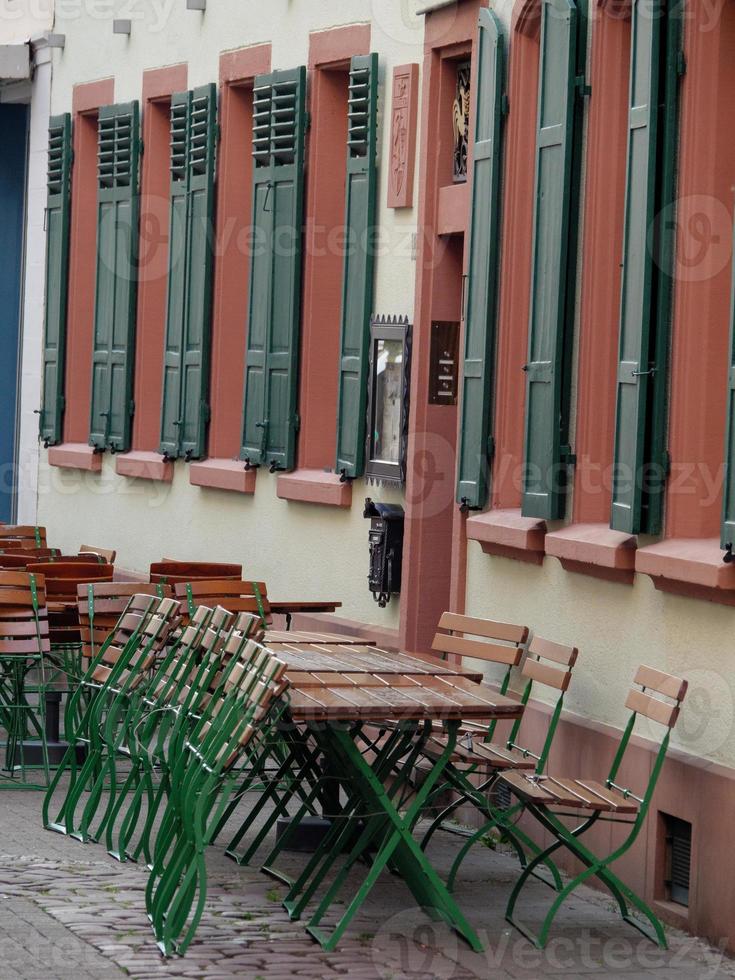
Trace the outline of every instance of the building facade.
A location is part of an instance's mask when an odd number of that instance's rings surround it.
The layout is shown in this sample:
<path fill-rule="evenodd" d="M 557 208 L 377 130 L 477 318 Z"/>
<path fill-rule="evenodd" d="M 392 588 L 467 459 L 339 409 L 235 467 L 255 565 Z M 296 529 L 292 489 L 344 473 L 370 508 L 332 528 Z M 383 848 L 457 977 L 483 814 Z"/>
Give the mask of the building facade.
<path fill-rule="evenodd" d="M 735 901 L 729 833 L 735 808 L 735 709 L 729 644 L 735 600 L 733 454 L 732 229 L 735 3 L 664 0 L 373 1 L 176 3 L 115 8 L 59 8 L 53 25 L 66 47 L 53 51 L 45 341 L 36 348 L 36 376 L 44 375 L 39 472 L 21 493 L 19 513 L 48 526 L 65 548 L 89 539 L 117 546 L 120 565 L 138 573 L 162 557 L 240 562 L 276 596 L 342 599 L 338 627 L 370 631 L 384 644 L 425 652 L 443 609 L 528 625 L 537 633 L 581 649 L 552 765 L 574 772 L 605 773 L 625 718 L 624 697 L 639 662 L 689 678 L 690 692 L 645 837 L 624 861 L 626 873 L 667 919 L 729 946 Z M 400 590 L 397 557 L 368 584 L 367 499 L 405 509 Z M 630 780 L 651 768 L 651 745 L 642 737 Z M 691 864 L 671 866 L 673 838 L 691 852 Z"/>

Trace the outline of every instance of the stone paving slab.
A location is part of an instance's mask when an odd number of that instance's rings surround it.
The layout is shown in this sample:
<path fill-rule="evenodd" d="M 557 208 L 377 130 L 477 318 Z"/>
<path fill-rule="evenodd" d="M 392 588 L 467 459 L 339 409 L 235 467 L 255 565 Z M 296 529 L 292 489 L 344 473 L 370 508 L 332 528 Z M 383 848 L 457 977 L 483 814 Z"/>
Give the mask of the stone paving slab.
<path fill-rule="evenodd" d="M 305 935 L 303 923 L 290 922 L 280 904 L 285 889 L 253 868 L 240 868 L 225 858 L 221 847 L 210 848 L 208 905 L 197 936 L 186 957 L 163 962 L 155 946 L 144 910 L 145 869 L 133 863 L 120 864 L 109 857 L 100 845 L 83 844 L 40 827 L 40 794 L 7 792 L 0 795 L 0 900 L 5 930 L 0 935 L 0 980 L 128 977 L 144 980 L 159 978 L 310 978 L 354 977 L 358 980 L 410 980 L 435 977 L 441 980 L 509 980 L 564 975 L 565 980 L 618 975 L 625 980 L 708 980 L 735 976 L 734 964 L 706 944 L 670 930 L 671 950 L 664 953 L 619 921 L 604 896 L 581 888 L 560 914 L 548 949 L 539 952 L 505 923 L 503 916 L 508 893 L 517 876 L 517 866 L 510 854 L 476 847 L 464 866 L 458 893 L 460 903 L 485 941 L 486 953 L 474 954 L 443 924 L 431 921 L 415 906 L 403 884 L 385 873 L 335 953 L 325 953 Z M 532 884 L 524 907 L 529 924 L 539 922 L 551 892 L 540 883 Z M 438 834 L 432 852 L 438 871 L 446 874 L 457 845 L 456 837 Z M 290 874 L 303 865 L 304 856 L 286 855 L 282 868 Z"/>

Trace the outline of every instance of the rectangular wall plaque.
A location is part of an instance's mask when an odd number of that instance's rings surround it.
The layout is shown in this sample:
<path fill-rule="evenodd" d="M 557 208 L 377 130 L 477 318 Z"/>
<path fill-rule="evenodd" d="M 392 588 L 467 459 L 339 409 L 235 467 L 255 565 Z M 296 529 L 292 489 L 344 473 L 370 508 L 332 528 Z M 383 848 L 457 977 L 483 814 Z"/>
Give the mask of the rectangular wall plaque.
<path fill-rule="evenodd" d="M 414 176 L 416 149 L 419 64 L 408 64 L 395 68 L 393 73 L 391 135 L 391 152 L 388 197 L 388 207 L 396 208 L 413 207 Z"/>

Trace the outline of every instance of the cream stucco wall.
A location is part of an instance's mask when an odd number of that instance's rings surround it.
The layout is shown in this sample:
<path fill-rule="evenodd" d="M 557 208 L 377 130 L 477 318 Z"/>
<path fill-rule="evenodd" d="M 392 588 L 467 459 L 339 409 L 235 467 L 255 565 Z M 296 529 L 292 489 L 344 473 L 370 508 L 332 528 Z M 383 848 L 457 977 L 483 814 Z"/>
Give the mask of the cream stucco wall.
<path fill-rule="evenodd" d="M 623 705 L 637 667 L 644 663 L 688 679 L 690 685 L 685 705 L 671 742 L 690 756 L 735 767 L 735 681 L 732 670 L 732 633 L 735 611 L 730 607 L 658 592 L 648 576 L 638 575 L 633 585 L 616 584 L 563 570 L 558 559 L 547 557 L 542 567 L 484 554 L 477 543 L 469 542 L 467 566 L 467 614 L 526 624 L 540 636 L 579 647 L 579 657 L 565 704 L 567 711 L 622 729 L 629 716 Z M 638 732 L 644 736 L 661 739 L 660 727 L 641 718 Z M 542 697 L 541 687 L 533 695 Z"/>
<path fill-rule="evenodd" d="M 266 580 L 274 597 L 339 598 L 345 603 L 340 615 L 389 628 L 398 627 L 398 600 L 381 611 L 367 589 L 367 524 L 362 515 L 365 495 L 388 502 L 402 502 L 402 493 L 354 483 L 352 510 L 281 501 L 276 497 L 276 478 L 260 470 L 254 497 L 190 486 L 185 463 L 177 464 L 173 485 L 128 480 L 115 475 L 113 462 L 106 458 L 103 475 L 51 469 L 44 453 L 39 477 L 38 520 L 49 527 L 54 543 L 70 549 L 89 539 L 118 548 L 118 565 L 140 571 L 163 556 L 243 562 L 248 577 Z M 385 207 L 390 153 L 390 82 L 394 65 L 422 61 L 424 21 L 414 13 L 417 4 L 387 0 L 275 0 L 267 4 L 251 0 L 211 0 L 205 13 L 187 11 L 184 0 L 120 0 L 112 4 L 59 5 L 54 30 L 66 34 L 66 50 L 54 54 L 52 112 L 70 111 L 73 85 L 114 74 L 116 102 L 140 98 L 143 70 L 186 61 L 191 87 L 218 79 L 220 52 L 271 41 L 274 70 L 307 63 L 310 32 L 343 25 L 372 22 L 372 50 L 380 53 L 380 246 L 376 266 L 374 311 L 412 317 L 414 304 L 416 209 L 396 211 Z M 112 35 L 112 17 L 132 19 L 131 37 Z"/>

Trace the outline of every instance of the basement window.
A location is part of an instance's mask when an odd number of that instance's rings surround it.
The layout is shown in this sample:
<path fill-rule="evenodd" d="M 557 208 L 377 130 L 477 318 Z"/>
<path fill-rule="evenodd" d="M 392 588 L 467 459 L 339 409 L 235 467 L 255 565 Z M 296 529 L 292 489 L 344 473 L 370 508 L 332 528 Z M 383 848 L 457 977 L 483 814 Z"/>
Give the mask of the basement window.
<path fill-rule="evenodd" d="M 668 815 L 663 814 L 666 838 L 666 854 L 665 883 L 668 901 L 689 908 L 689 899 L 692 825 L 688 822 Z"/>

